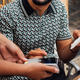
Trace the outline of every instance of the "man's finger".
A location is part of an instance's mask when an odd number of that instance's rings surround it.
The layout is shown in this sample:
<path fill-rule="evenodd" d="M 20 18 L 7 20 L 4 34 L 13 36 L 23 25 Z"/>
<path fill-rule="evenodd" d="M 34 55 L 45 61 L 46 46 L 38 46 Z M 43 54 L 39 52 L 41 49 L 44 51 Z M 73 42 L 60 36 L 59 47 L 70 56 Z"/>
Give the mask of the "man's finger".
<path fill-rule="evenodd" d="M 47 53 L 45 51 L 41 50 L 40 51 L 36 50 L 31 50 L 29 53 L 29 55 L 36 56 L 40 56 L 47 55 Z"/>

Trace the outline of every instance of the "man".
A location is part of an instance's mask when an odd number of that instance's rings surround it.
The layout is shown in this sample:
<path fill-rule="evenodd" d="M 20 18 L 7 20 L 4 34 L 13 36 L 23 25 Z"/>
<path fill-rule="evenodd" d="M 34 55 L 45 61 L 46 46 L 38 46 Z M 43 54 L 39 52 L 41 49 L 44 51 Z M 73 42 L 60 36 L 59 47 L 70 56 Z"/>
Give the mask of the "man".
<path fill-rule="evenodd" d="M 25 55 L 29 53 L 29 54 L 36 53 L 35 49 L 39 48 L 47 52 L 47 57 L 53 57 L 54 49 L 54 45 L 56 42 L 58 54 L 61 60 L 65 61 L 63 62 L 67 62 L 69 61 L 75 57 L 77 53 L 80 48 L 80 44 L 77 45 L 74 49 L 70 50 L 71 43 L 73 43 L 72 41 L 70 32 L 68 26 L 67 13 L 63 4 L 58 0 L 17 0 L 3 7 L 0 11 L 0 15 L 1 19 L 0 26 L 1 27 L 0 29 L 1 33 L 7 37 L 7 38 L 11 40 L 17 45 L 18 45 Z M 73 41 L 79 37 L 80 37 L 80 32 L 79 30 L 75 30 L 73 34 L 74 36 L 75 34 L 74 39 Z M 39 51 L 38 51 L 39 53 L 41 52 Z M 1 54 L 3 54 L 2 52 Z"/>

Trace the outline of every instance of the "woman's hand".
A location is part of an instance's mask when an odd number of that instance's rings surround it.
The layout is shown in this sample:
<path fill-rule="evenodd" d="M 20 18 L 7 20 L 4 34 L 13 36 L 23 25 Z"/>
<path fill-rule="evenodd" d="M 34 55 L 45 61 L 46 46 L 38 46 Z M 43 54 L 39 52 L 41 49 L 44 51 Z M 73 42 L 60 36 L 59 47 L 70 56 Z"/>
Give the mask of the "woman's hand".
<path fill-rule="evenodd" d="M 25 72 L 24 76 L 25 76 L 32 79 L 39 80 L 45 78 L 53 76 L 52 75 L 51 73 L 56 73 L 60 72 L 59 71 L 58 69 L 52 66 L 48 66 L 44 64 L 35 62 L 36 63 L 30 63 L 24 64 L 25 68 L 24 67 L 25 71 L 23 69 L 23 72 Z M 52 72 L 50 73 L 48 73 L 45 71 Z M 26 73 L 27 73 L 27 74 L 26 75 Z"/>
<path fill-rule="evenodd" d="M 4 36 L 5 35 L 0 34 L 0 53 L 4 60 L 10 61 L 11 62 L 15 62 L 16 64 L 16 62 L 20 63 L 24 63 L 27 59 L 25 57 L 23 53 L 17 45 L 16 45 L 11 41 Z"/>

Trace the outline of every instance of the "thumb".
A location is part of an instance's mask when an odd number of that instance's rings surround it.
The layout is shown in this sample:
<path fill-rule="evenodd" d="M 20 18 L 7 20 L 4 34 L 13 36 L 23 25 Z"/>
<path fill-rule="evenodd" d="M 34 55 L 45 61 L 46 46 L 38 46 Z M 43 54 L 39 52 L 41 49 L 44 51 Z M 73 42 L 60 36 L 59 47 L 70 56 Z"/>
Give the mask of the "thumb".
<path fill-rule="evenodd" d="M 74 30 L 73 35 L 74 39 L 78 39 L 76 38 L 80 37 L 80 30 Z"/>
<path fill-rule="evenodd" d="M 59 73 L 59 69 L 53 66 L 46 66 L 45 71 L 47 71 L 53 73 Z"/>
<path fill-rule="evenodd" d="M 22 51 L 19 49 L 19 51 L 16 51 L 16 53 L 20 60 L 23 62 L 27 61 L 27 57 L 26 59 Z"/>

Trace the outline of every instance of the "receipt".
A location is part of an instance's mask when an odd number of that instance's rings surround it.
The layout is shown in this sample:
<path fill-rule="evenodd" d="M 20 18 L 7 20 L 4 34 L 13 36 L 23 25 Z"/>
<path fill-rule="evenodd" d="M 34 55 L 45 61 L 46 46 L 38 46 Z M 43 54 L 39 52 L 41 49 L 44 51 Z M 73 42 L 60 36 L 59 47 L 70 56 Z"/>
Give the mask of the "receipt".
<path fill-rule="evenodd" d="M 80 36 L 79 38 L 75 40 L 70 49 L 73 49 L 80 41 Z"/>

